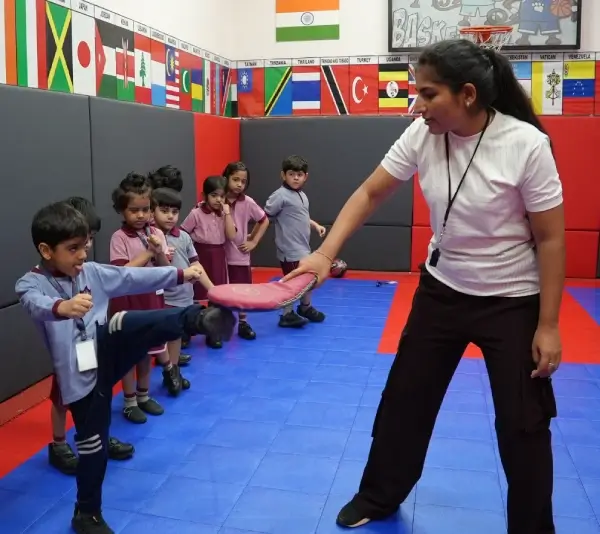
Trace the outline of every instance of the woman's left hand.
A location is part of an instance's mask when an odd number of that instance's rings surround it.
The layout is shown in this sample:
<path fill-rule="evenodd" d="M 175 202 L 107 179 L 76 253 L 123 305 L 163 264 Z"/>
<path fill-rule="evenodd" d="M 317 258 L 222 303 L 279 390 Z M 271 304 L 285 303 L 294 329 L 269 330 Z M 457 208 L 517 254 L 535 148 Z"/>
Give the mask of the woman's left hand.
<path fill-rule="evenodd" d="M 538 377 L 545 378 L 550 376 L 559 368 L 562 355 L 562 349 L 560 335 L 558 326 L 538 326 L 533 339 L 532 348 L 533 361 L 537 364 L 537 368 L 532 372 L 531 377 L 534 378 Z"/>

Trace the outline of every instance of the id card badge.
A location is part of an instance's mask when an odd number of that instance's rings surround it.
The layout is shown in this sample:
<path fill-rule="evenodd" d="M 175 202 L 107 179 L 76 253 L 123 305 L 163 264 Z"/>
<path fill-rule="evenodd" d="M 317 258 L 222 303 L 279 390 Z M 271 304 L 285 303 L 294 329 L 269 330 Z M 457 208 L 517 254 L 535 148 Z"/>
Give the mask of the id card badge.
<path fill-rule="evenodd" d="M 156 295 L 160 295 L 159 296 L 164 294 L 164 289 L 161 289 L 156 291 Z"/>
<path fill-rule="evenodd" d="M 98 365 L 96 353 L 96 349 L 94 339 L 87 339 L 76 342 L 76 355 L 79 373 L 97 369 Z"/>

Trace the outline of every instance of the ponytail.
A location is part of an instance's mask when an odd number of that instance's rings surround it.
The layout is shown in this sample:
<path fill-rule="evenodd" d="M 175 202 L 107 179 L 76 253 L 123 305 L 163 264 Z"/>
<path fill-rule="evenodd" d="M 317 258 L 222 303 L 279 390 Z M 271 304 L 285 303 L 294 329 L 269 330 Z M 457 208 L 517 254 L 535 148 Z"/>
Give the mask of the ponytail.
<path fill-rule="evenodd" d="M 543 133 L 547 135 L 547 133 L 534 111 L 529 98 L 524 89 L 515 76 L 513 69 L 508 59 L 503 55 L 491 49 L 485 49 L 485 54 L 489 60 L 493 69 L 494 77 L 494 83 L 496 90 L 491 106 L 500 112 L 532 125 Z"/>

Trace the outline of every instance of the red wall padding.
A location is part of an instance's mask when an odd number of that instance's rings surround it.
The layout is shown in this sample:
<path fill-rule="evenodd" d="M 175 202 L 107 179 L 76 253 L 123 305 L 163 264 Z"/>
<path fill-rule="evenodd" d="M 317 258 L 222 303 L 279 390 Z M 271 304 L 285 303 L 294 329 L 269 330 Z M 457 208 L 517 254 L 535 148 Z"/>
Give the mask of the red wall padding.
<path fill-rule="evenodd" d="M 206 177 L 210 175 L 220 175 L 227 163 L 240 160 L 240 123 L 238 119 L 226 118 L 202 114 L 194 114 L 196 180 L 198 196 L 197 201 L 201 200 L 202 185 Z"/>
<path fill-rule="evenodd" d="M 598 232 L 574 230 L 567 230 L 566 235 L 566 276 L 572 278 L 596 278 L 598 256 L 599 236 Z"/>
<path fill-rule="evenodd" d="M 419 264 L 427 260 L 427 251 L 429 242 L 432 236 L 432 232 L 429 226 L 412 226 L 411 253 L 411 271 L 414 272 L 418 271 Z"/>
<path fill-rule="evenodd" d="M 564 191 L 566 230 L 600 230 L 600 181 L 599 177 L 600 125 L 600 117 L 542 117 L 542 121 L 551 138 Z"/>
<path fill-rule="evenodd" d="M 542 117 L 542 121 L 551 138 L 564 191 L 567 261 L 566 269 L 568 277 L 579 278 L 595 278 L 598 254 L 600 223 L 600 177 L 598 177 L 600 165 L 600 117 Z M 413 219 L 411 269 L 415 271 L 426 256 L 427 244 L 431 236 L 429 225 L 429 211 L 424 199 L 417 180 L 415 180 L 413 196 Z"/>

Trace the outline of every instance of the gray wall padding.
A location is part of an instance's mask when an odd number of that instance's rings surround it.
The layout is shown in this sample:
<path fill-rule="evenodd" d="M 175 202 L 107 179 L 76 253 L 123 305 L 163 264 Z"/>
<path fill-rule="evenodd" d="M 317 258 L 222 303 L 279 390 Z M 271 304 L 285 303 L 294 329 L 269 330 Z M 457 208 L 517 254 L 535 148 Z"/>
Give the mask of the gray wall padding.
<path fill-rule="evenodd" d="M 184 181 L 182 217 L 186 215 L 196 202 L 195 158 L 194 153 L 194 126 L 192 113 L 102 99 L 91 98 L 90 107 L 94 201 L 99 213 L 103 219 L 103 228 L 96 240 L 97 261 L 105 262 L 109 260 L 108 248 L 112 233 L 119 227 L 121 220 L 112 207 L 111 194 L 121 180 L 131 171 L 146 173 L 163 165 L 170 164 L 179 168 L 183 172 Z"/>
<path fill-rule="evenodd" d="M 92 193 L 89 110 L 88 97 L 0 85 L 0 159 L 3 163 L 3 218 L 5 231 L 0 234 L 0 248 L 9 260 L 4 262 L 0 274 L 0 308 L 17 302 L 14 290 L 16 280 L 36 264 L 39 258 L 32 244 L 30 232 L 32 215 L 45 204 L 75 195 L 92 199 Z M 24 370 L 33 369 L 27 351 L 21 350 L 15 356 Z M 17 327 L 16 332 L 23 332 L 24 327 Z M 4 322 L 1 331 L 9 328 Z"/>
<path fill-rule="evenodd" d="M 307 158 L 309 166 L 309 177 L 305 189 L 310 201 L 311 218 L 324 225 L 332 224 L 344 203 L 380 162 L 390 147 L 411 123 L 413 119 L 402 117 L 301 117 L 243 120 L 241 124 L 241 159 L 250 167 L 252 180 L 249 194 L 262 206 L 270 194 L 281 185 L 280 173 L 282 160 L 293 153 Z M 365 226 L 352 237 L 340 255 L 352 269 L 389 271 L 410 271 L 410 262 L 413 195 L 413 184 L 411 179 L 372 216 Z M 254 266 L 277 266 L 272 230 L 269 230 L 259 246 L 253 253 L 252 260 Z M 318 246 L 319 237 L 313 234 L 313 247 Z"/>
<path fill-rule="evenodd" d="M 395 226 L 365 226 L 356 232 L 345 245 L 339 255 L 348 265 L 350 269 L 356 270 L 379 271 L 410 271 L 411 228 Z M 274 232 L 270 226 L 259 246 L 252 252 L 252 262 L 254 266 L 273 267 L 279 267 L 274 242 Z M 311 244 L 313 249 L 317 248 L 321 240 L 314 231 L 311 236 Z"/>
<path fill-rule="evenodd" d="M 378 165 L 390 147 L 411 123 L 412 119 L 404 117 L 376 117 L 346 116 L 342 117 L 300 117 L 242 120 L 241 125 L 241 156 L 252 172 L 252 181 L 249 195 L 263 205 L 270 193 L 280 186 L 281 161 L 291 154 L 300 155 L 307 159 L 309 166 L 309 177 L 305 189 L 311 205 L 311 217 L 322 224 L 331 224 L 347 199 Z M 385 226 L 412 226 L 413 185 L 411 180 L 388 202 L 381 207 L 367 224 Z"/>
<path fill-rule="evenodd" d="M 0 309 L 0 345 L 2 349 L 3 356 L 0 361 L 0 403 L 50 375 L 52 371 L 52 363 L 50 357 L 43 344 L 42 339 L 35 325 L 27 316 L 20 304 Z"/>

